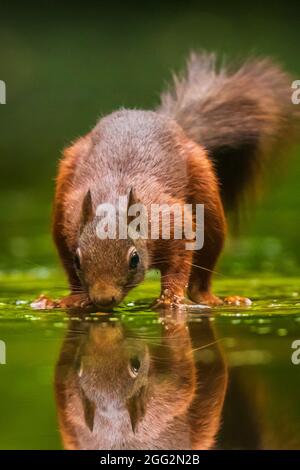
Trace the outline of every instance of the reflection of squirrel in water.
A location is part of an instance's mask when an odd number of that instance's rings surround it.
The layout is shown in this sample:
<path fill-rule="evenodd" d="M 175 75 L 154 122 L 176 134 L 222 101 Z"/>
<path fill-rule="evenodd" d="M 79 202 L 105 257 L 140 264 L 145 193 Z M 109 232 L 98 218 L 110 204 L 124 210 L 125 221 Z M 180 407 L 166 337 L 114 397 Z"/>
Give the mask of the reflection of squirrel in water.
<path fill-rule="evenodd" d="M 60 306 L 83 306 L 91 303 L 110 307 L 119 303 L 132 287 L 140 283 L 148 268 L 160 269 L 162 289 L 159 302 L 169 304 L 181 302 L 187 285 L 189 298 L 195 302 L 217 304 L 222 302 L 211 293 L 211 274 L 222 249 L 226 227 L 223 208 L 236 210 L 246 190 L 253 188 L 263 165 L 283 141 L 289 141 L 294 111 L 290 96 L 290 78 L 268 60 L 255 60 L 247 62 L 238 71 L 216 70 L 214 56 L 204 54 L 191 56 L 185 75 L 176 79 L 170 90 L 162 95 L 161 105 L 154 111 L 121 110 L 101 119 L 93 130 L 66 149 L 59 168 L 54 206 L 54 238 L 69 279 L 71 295 L 61 301 Z M 152 240 L 112 239 L 100 240 L 96 234 L 95 208 L 102 203 L 116 203 L 119 197 L 130 194 L 129 203 L 142 202 L 148 209 L 153 204 L 204 204 L 204 248 L 194 252 L 185 249 L 185 240 Z M 229 298 L 229 302 L 243 302 L 240 298 Z"/>
<path fill-rule="evenodd" d="M 174 324 L 170 321 L 161 329 L 161 337 L 148 338 L 130 334 L 119 323 L 111 322 L 98 323 L 84 322 L 71 322 L 56 368 L 56 377 L 55 384 L 60 428 L 64 445 L 68 449 L 207 449 L 212 447 L 219 427 L 227 380 L 227 371 L 209 320 L 204 318 L 202 323 L 195 322 L 189 325 L 190 333 L 184 323 Z"/>

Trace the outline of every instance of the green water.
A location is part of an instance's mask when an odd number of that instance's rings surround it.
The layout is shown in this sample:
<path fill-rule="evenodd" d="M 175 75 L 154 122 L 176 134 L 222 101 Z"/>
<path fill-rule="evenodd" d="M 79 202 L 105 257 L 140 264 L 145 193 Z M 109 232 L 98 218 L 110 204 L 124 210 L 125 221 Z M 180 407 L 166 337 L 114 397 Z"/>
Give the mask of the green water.
<path fill-rule="evenodd" d="M 215 292 L 220 295 L 236 294 L 250 296 L 254 303 L 250 308 L 226 307 L 209 310 L 195 307 L 177 312 L 154 312 L 148 307 L 151 301 L 159 292 L 159 282 L 153 275 L 129 296 L 124 303 L 109 316 L 100 313 L 96 314 L 70 317 L 68 313 L 60 310 L 44 311 L 33 311 L 29 301 L 42 292 L 56 298 L 66 292 L 63 278 L 55 272 L 44 268 L 34 272 L 16 273 L 1 276 L 0 321 L 0 338 L 6 344 L 6 364 L 0 364 L 0 384 L 1 448 L 54 449 L 62 447 L 58 425 L 54 389 L 54 371 L 65 336 L 75 328 L 80 337 L 99 325 L 124 330 L 127 339 L 133 338 L 146 344 L 159 344 L 163 342 L 162 325 L 165 316 L 174 325 L 185 324 L 194 338 L 193 349 L 207 352 L 215 341 L 222 348 L 229 373 L 229 385 L 226 391 L 226 400 L 221 412 L 222 424 L 216 432 L 216 443 L 217 447 L 242 448 L 260 447 L 275 448 L 300 448 L 300 410 L 299 403 L 300 367 L 291 362 L 291 343 L 300 337 L 300 278 L 283 278 L 251 277 L 247 279 L 216 279 Z M 216 330 L 214 341 L 198 345 L 201 335 L 201 323 L 206 321 L 213 325 Z M 119 349 L 113 354 L 124 355 L 124 348 Z M 121 377 L 123 371 L 117 369 L 116 374 Z M 71 341 L 76 342 L 76 331 Z"/>

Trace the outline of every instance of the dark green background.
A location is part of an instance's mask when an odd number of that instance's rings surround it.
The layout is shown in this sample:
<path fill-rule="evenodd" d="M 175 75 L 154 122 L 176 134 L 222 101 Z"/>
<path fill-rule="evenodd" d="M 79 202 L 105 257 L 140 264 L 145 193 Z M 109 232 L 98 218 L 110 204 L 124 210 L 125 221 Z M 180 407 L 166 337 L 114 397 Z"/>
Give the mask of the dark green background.
<path fill-rule="evenodd" d="M 158 103 L 160 92 L 170 77 L 170 72 L 178 70 L 182 66 L 189 51 L 203 49 L 216 52 L 228 58 L 239 58 L 250 55 L 272 56 L 296 77 L 300 78 L 299 49 L 299 8 L 295 2 L 274 2 L 263 5 L 232 3 L 198 2 L 165 2 L 146 4 L 127 2 L 72 3 L 64 6 L 54 2 L 15 4 L 1 2 L 0 29 L 0 78 L 7 84 L 7 105 L 0 105 L 0 212 L 1 232 L 0 269 L 26 269 L 41 265 L 57 265 L 49 232 L 52 196 L 57 162 L 62 148 L 75 138 L 87 132 L 95 123 L 99 117 L 120 107 L 150 108 Z M 222 270 L 229 274 L 245 275 L 250 272 L 276 272 L 286 275 L 299 273 L 300 253 L 298 249 L 299 152 L 295 152 L 295 158 L 284 163 L 286 174 L 278 176 L 265 193 L 264 199 L 248 217 L 238 241 L 234 241 L 233 249 L 229 246 L 230 255 L 223 258 Z"/>

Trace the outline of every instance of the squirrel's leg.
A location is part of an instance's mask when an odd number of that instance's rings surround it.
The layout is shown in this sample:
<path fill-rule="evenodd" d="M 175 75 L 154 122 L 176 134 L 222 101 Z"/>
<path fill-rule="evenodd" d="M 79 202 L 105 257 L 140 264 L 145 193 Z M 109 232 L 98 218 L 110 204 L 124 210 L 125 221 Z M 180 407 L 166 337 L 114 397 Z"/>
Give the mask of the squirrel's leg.
<path fill-rule="evenodd" d="M 42 294 L 31 303 L 32 308 L 38 309 L 69 308 L 83 308 L 92 304 L 87 293 L 83 291 L 81 283 L 76 273 L 73 262 L 73 256 L 69 249 L 65 239 L 61 231 L 62 212 L 60 211 L 58 207 L 55 207 L 53 225 L 53 237 L 62 263 L 65 271 L 67 273 L 70 290 L 70 294 L 59 300 L 54 300 Z"/>
<path fill-rule="evenodd" d="M 218 185 L 212 168 L 207 158 L 203 155 L 203 151 L 197 151 L 189 156 L 187 167 L 189 178 L 189 201 L 193 206 L 194 213 L 196 204 L 204 204 L 204 243 L 202 248 L 194 252 L 192 268 L 188 286 L 188 295 L 191 300 L 197 303 L 202 303 L 210 305 L 220 305 L 224 303 L 232 305 L 251 305 L 251 300 L 238 296 L 234 296 L 228 297 L 222 300 L 211 293 L 211 279 L 218 259 L 223 247 L 226 230 L 226 225 L 224 213 L 219 193 Z"/>
<path fill-rule="evenodd" d="M 73 292 L 78 291 L 81 287 L 81 283 L 77 275 L 74 265 L 73 257 L 68 247 L 65 239 L 60 231 L 59 225 L 54 225 L 53 230 L 53 236 L 57 249 L 60 258 L 64 269 L 67 275 L 70 288 L 70 291 Z"/>
<path fill-rule="evenodd" d="M 185 291 L 188 283 L 191 268 L 193 252 L 185 249 L 185 240 L 161 240 L 156 243 L 160 244 L 159 253 L 163 253 L 164 255 L 156 257 L 152 267 L 160 269 L 161 275 L 161 294 L 154 304 L 154 306 L 158 306 L 162 305 L 169 306 L 174 306 L 186 303 L 184 299 L 185 295 Z"/>
<path fill-rule="evenodd" d="M 219 256 L 222 250 L 226 231 L 226 223 L 222 203 L 220 198 L 218 185 L 211 165 L 206 156 L 202 150 L 196 149 L 189 157 L 187 167 L 189 182 L 189 193 L 188 201 L 193 207 L 194 220 L 196 224 L 196 229 L 204 230 L 204 243 L 202 248 L 194 251 L 192 265 L 193 263 L 188 285 L 188 295 L 190 299 L 196 303 L 203 303 L 211 305 L 218 305 L 223 303 L 221 299 L 212 294 L 211 289 L 211 280 L 213 272 Z M 204 204 L 204 220 L 197 220 L 196 204 Z"/>
<path fill-rule="evenodd" d="M 216 296 L 211 291 L 211 281 L 217 261 L 223 247 L 224 233 L 220 230 L 216 231 L 212 228 L 218 224 L 218 220 L 212 220 L 218 218 L 217 214 L 214 215 L 210 213 L 208 220 L 206 222 L 207 226 L 207 230 L 204 230 L 204 244 L 202 249 L 194 252 L 192 264 L 193 262 L 187 293 L 189 298 L 196 303 L 201 303 L 213 306 L 225 304 L 238 306 L 242 305 L 247 306 L 251 305 L 251 300 L 245 297 L 237 296 L 230 296 L 223 299 L 223 300 Z"/>
<path fill-rule="evenodd" d="M 221 210 L 217 203 L 214 208 L 212 204 L 208 209 L 204 203 L 204 227 L 201 227 L 202 231 L 204 228 L 204 243 L 202 248 L 193 252 L 193 256 L 192 267 L 188 285 L 188 295 L 190 299 L 196 303 L 202 303 L 214 306 L 222 304 L 224 302 L 211 292 L 211 281 L 217 261 L 222 250 L 225 236 L 225 226 L 222 209 Z"/>
<path fill-rule="evenodd" d="M 219 246 L 220 240 L 215 241 L 215 246 L 208 247 L 205 243 L 202 249 L 194 252 L 193 261 L 193 265 L 188 286 L 188 297 L 194 302 L 198 304 L 205 304 L 214 306 L 216 305 L 220 305 L 224 302 L 211 292 L 211 280 L 218 257 L 221 251 L 221 247 Z"/>
<path fill-rule="evenodd" d="M 73 258 L 65 239 L 61 232 L 61 220 L 62 214 L 57 210 L 55 209 L 53 225 L 53 237 L 61 260 L 68 277 L 70 289 L 70 294 L 59 300 L 54 300 L 42 294 L 30 304 L 32 308 L 42 310 L 42 309 L 65 308 L 84 308 L 90 306 L 91 302 L 87 293 L 82 291 L 82 287 L 73 264 Z"/>
<path fill-rule="evenodd" d="M 83 291 L 82 286 L 75 269 L 72 254 L 69 249 L 65 239 L 61 231 L 61 222 L 62 214 L 59 210 L 55 210 L 53 226 L 53 237 L 61 260 L 68 277 L 70 290 L 70 294 L 62 298 L 56 303 L 55 307 L 68 308 L 83 308 L 92 304 L 87 293 Z"/>

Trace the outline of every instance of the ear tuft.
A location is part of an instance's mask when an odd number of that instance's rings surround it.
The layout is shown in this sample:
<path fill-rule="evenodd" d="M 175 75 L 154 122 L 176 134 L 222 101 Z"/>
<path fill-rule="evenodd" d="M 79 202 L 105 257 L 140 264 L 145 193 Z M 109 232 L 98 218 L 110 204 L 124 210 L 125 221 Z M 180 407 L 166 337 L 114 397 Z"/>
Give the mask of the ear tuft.
<path fill-rule="evenodd" d="M 83 200 L 81 212 L 80 229 L 81 233 L 85 225 L 93 220 L 94 216 L 92 202 L 91 192 L 89 189 Z"/>
<path fill-rule="evenodd" d="M 130 222 L 134 219 L 134 216 L 130 215 L 129 216 L 130 212 L 129 209 L 135 204 L 141 203 L 138 197 L 134 188 L 132 187 L 131 187 L 128 192 L 127 195 L 128 200 L 127 207 L 127 222 L 129 226 Z"/>
<path fill-rule="evenodd" d="M 131 187 L 128 192 L 128 208 L 132 205 L 140 202 L 136 194 L 135 188 Z"/>

